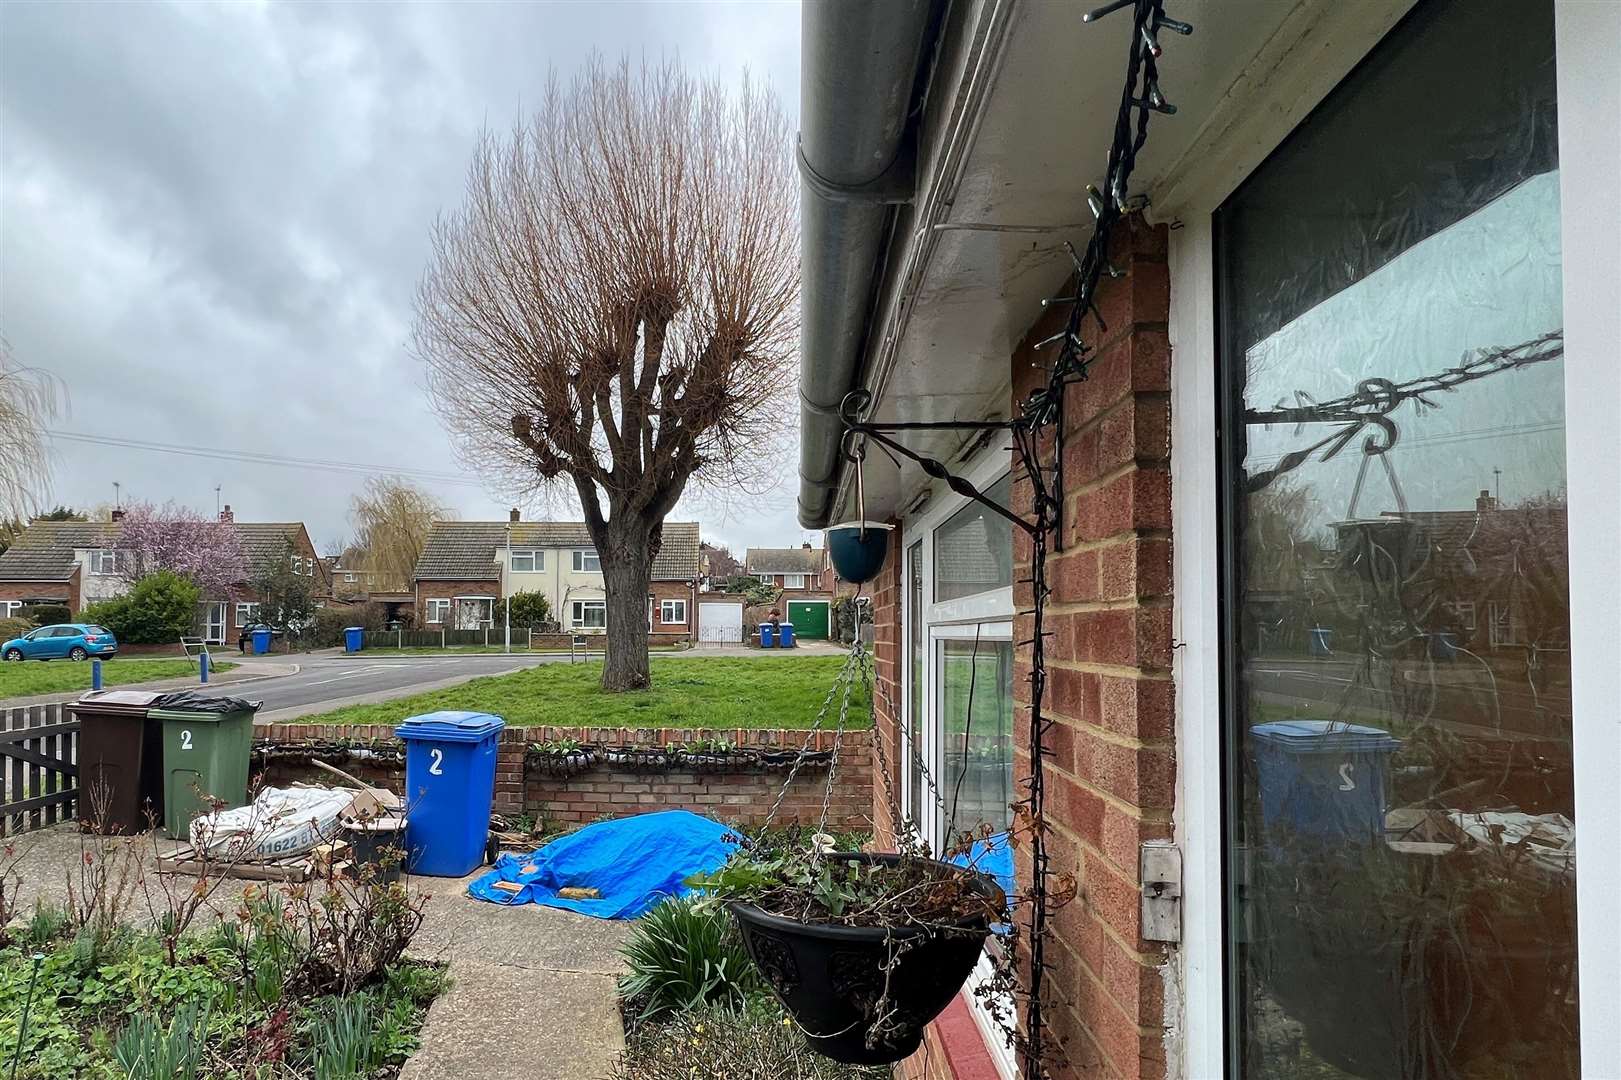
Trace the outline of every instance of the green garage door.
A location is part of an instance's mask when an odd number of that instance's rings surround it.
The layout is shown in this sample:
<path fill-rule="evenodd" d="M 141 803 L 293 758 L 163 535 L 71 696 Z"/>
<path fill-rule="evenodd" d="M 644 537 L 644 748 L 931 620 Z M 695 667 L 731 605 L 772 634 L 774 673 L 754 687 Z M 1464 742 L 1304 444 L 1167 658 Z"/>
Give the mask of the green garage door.
<path fill-rule="evenodd" d="M 787 620 L 793 624 L 796 637 L 802 639 L 813 639 L 826 640 L 829 635 L 829 604 L 825 601 L 789 601 L 787 605 Z"/>

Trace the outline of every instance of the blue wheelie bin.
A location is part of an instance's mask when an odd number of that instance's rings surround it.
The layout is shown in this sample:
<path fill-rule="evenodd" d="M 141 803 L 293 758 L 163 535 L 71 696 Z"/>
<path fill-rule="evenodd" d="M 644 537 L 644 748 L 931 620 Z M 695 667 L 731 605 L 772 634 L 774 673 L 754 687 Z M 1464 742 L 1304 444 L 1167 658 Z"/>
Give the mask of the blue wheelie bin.
<path fill-rule="evenodd" d="M 252 632 L 252 645 L 254 655 L 265 655 L 269 653 L 272 637 L 272 630 L 267 627 L 257 627 Z"/>
<path fill-rule="evenodd" d="M 793 648 L 795 644 L 794 628 L 792 622 L 784 622 L 780 624 L 778 646 L 780 648 Z"/>
<path fill-rule="evenodd" d="M 483 864 L 489 828 L 499 739 L 505 720 L 492 714 L 468 711 L 443 711 L 411 717 L 396 728 L 396 735 L 406 743 L 405 839 L 407 871 L 430 876 L 461 877 Z"/>
<path fill-rule="evenodd" d="M 764 622 L 759 625 L 760 643 L 760 648 L 772 648 L 776 645 L 774 625 L 768 622 Z"/>
<path fill-rule="evenodd" d="M 1402 743 L 1383 729 L 1331 720 L 1298 718 L 1258 724 L 1250 729 L 1263 831 L 1270 841 L 1309 840 L 1330 848 L 1343 849 L 1374 844 L 1383 836 L 1389 760 Z"/>
<path fill-rule="evenodd" d="M 345 649 L 346 653 L 356 653 L 362 650 L 364 629 L 360 627 L 347 627 L 344 631 Z"/>

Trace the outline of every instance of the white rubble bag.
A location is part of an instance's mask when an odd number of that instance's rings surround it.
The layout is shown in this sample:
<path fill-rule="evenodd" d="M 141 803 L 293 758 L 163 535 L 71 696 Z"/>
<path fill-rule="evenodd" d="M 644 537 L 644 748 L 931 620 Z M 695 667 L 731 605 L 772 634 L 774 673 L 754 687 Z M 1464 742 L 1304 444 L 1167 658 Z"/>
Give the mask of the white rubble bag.
<path fill-rule="evenodd" d="M 199 816 L 192 821 L 189 831 L 191 846 L 198 854 L 229 861 L 259 862 L 296 856 L 332 839 L 338 833 L 340 817 L 346 813 L 357 796 L 356 791 L 315 787 L 263 788 L 250 805 Z"/>

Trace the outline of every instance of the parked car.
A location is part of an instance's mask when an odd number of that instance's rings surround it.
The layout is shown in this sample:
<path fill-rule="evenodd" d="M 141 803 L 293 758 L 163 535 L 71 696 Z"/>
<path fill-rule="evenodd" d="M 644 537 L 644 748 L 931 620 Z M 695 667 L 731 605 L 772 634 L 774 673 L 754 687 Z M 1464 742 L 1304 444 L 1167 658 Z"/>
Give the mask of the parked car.
<path fill-rule="evenodd" d="M 81 661 L 93 656 L 106 658 L 116 655 L 118 646 L 115 636 L 105 628 L 94 624 L 57 624 L 43 627 L 0 645 L 0 654 L 7 662 L 19 662 L 26 659 L 44 660 L 62 658 Z"/>

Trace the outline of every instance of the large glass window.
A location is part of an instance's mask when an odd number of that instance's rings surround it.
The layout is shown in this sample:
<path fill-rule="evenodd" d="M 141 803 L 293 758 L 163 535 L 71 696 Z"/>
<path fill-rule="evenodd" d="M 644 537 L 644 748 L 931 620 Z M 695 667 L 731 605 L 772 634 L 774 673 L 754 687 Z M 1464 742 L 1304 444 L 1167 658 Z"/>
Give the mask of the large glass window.
<path fill-rule="evenodd" d="M 970 502 L 944 522 L 935 532 L 933 558 L 934 602 L 947 601 L 1010 586 L 1012 582 L 1012 525 L 1007 519 L 977 502 Z M 1002 506 L 1009 505 L 1012 479 L 1010 473 L 990 487 L 986 495 Z"/>
<path fill-rule="evenodd" d="M 910 677 L 909 710 L 909 738 L 907 742 L 908 780 L 908 816 L 913 823 L 922 823 L 926 784 L 920 757 L 922 745 L 925 710 L 924 676 L 925 650 L 923 596 L 923 543 L 919 540 L 909 548 L 907 556 L 908 593 L 905 614 L 907 625 Z"/>
<path fill-rule="evenodd" d="M 1012 641 L 1004 636 L 999 640 L 990 637 L 988 631 L 1006 635 L 1007 623 L 994 627 L 957 627 L 936 643 L 942 770 L 941 797 L 944 804 L 944 830 L 940 840 L 947 846 L 964 833 L 988 824 L 993 832 L 1003 832 L 1010 826 L 1013 794 L 1012 723 Z"/>
<path fill-rule="evenodd" d="M 1579 1076 L 1578 1049 L 1559 210 L 1552 3 L 1497 0 L 1425 0 L 1216 214 L 1223 404 L 1225 692 L 1228 914 L 1232 1074 L 1242 1077 L 1393 1080 L 1538 1080 Z"/>

